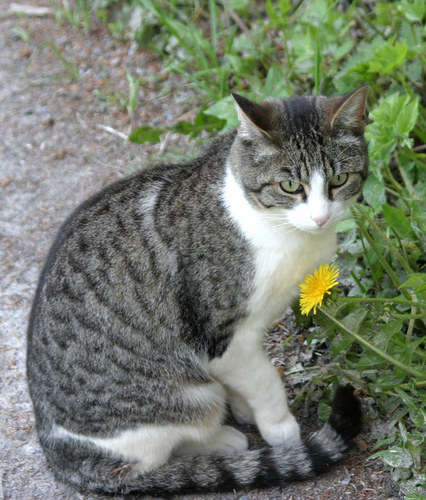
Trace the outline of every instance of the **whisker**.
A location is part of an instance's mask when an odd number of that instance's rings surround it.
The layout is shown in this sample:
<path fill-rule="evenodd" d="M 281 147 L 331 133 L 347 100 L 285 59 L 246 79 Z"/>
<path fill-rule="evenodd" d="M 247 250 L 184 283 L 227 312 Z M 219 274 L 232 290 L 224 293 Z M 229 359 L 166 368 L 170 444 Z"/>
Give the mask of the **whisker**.
<path fill-rule="evenodd" d="M 358 155 L 355 155 L 351 156 L 341 156 L 335 159 L 335 162 L 345 162 L 345 161 L 357 158 L 359 158 L 359 156 Z"/>
<path fill-rule="evenodd" d="M 285 228 L 289 227 L 290 228 L 294 228 L 294 225 L 289 223 L 283 223 L 279 224 L 275 224 L 271 227 L 276 228 Z"/>
<path fill-rule="evenodd" d="M 353 144 L 349 144 L 348 146 L 341 151 L 340 152 L 337 156 L 335 160 L 338 160 L 345 151 L 350 148 L 353 147 Z"/>
<path fill-rule="evenodd" d="M 281 214 L 264 214 L 263 217 L 274 220 L 279 219 L 286 219 L 286 216 Z"/>
<path fill-rule="evenodd" d="M 285 233 L 288 234 L 298 229 L 294 225 L 290 224 L 285 224 L 287 225 L 277 225 L 272 227 L 272 232 L 276 233 L 281 232 L 283 231 L 281 230 L 286 230 Z"/>

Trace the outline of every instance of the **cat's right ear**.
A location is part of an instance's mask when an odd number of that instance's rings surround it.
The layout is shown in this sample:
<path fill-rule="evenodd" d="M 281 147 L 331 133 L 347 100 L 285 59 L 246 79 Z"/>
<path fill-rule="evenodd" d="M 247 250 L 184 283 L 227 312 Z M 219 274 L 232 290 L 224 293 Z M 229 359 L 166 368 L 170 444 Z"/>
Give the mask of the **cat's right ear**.
<path fill-rule="evenodd" d="M 231 93 L 237 105 L 236 107 L 240 124 L 239 130 L 238 131 L 241 138 L 246 139 L 251 139 L 255 136 L 262 135 L 262 136 L 270 139 L 272 138 L 270 133 L 272 118 L 272 109 L 268 103 L 257 103 L 237 94 Z"/>
<path fill-rule="evenodd" d="M 339 127 L 362 132 L 364 131 L 366 123 L 366 112 L 367 98 L 370 87 L 366 85 L 358 89 L 343 96 L 329 99 L 330 105 L 331 117 L 330 121 L 331 127 Z"/>

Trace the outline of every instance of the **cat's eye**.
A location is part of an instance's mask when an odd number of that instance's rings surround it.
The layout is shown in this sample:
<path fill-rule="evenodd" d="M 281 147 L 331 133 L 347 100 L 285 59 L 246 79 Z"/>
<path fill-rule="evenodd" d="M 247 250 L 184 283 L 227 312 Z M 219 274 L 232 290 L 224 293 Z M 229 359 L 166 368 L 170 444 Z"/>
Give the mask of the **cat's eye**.
<path fill-rule="evenodd" d="M 347 182 L 349 176 L 348 173 L 342 173 L 332 177 L 329 181 L 329 185 L 332 187 L 339 187 L 343 185 Z"/>
<path fill-rule="evenodd" d="M 303 189 L 302 185 L 300 182 L 289 180 L 285 180 L 287 181 L 282 181 L 280 182 L 280 186 L 283 191 L 287 193 L 294 194 L 301 192 Z"/>

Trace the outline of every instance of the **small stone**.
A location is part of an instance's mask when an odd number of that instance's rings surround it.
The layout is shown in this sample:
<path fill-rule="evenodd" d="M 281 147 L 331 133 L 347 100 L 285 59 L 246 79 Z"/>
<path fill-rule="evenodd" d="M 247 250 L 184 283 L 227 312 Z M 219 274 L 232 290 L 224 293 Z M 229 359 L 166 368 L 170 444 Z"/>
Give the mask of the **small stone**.
<path fill-rule="evenodd" d="M 368 444 L 364 441 L 360 439 L 361 440 L 357 440 L 356 445 L 359 451 L 364 452 L 368 449 Z"/>
<path fill-rule="evenodd" d="M 0 187 L 4 187 L 8 185 L 12 180 L 11 177 L 8 176 L 4 178 L 0 178 Z"/>
<path fill-rule="evenodd" d="M 54 159 L 58 160 L 63 159 L 67 156 L 68 152 L 65 148 L 61 150 L 54 152 L 52 152 L 50 156 Z"/>
<path fill-rule="evenodd" d="M 54 125 L 54 120 L 52 116 L 48 115 L 41 120 L 41 124 L 47 127 L 50 127 Z"/>
<path fill-rule="evenodd" d="M 343 479 L 340 483 L 343 485 L 349 485 L 351 481 L 349 477 L 347 477 Z"/>
<path fill-rule="evenodd" d="M 22 47 L 21 47 L 19 52 L 22 57 L 28 58 L 31 56 L 32 52 L 32 50 L 26 45 Z"/>
<path fill-rule="evenodd" d="M 69 85 L 69 91 L 73 94 L 79 94 L 81 92 L 81 88 L 80 84 L 76 83 Z"/>

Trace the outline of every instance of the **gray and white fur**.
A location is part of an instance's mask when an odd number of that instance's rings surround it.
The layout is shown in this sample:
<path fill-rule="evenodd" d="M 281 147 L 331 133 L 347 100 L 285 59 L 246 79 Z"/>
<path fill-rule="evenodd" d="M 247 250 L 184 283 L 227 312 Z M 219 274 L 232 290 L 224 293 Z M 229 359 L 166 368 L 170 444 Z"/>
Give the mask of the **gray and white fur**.
<path fill-rule="evenodd" d="M 297 294 L 297 284 L 319 264 L 328 262 L 336 249 L 335 225 L 360 192 L 367 174 L 368 154 L 363 136 L 367 86 L 341 97 L 302 97 L 268 100 L 260 105 L 235 94 L 240 122 L 239 129 L 219 137 L 198 159 L 185 164 L 156 166 L 111 185 L 81 205 L 62 227 L 44 265 L 32 310 L 28 334 L 27 371 L 39 439 L 55 476 L 81 490 L 115 494 L 133 493 L 163 495 L 195 491 L 214 491 L 278 485 L 320 472 L 341 458 L 361 426 L 360 406 L 350 387 L 337 390 L 329 423 L 307 439 L 300 438 L 299 426 L 289 410 L 284 387 L 261 347 L 263 334 Z M 267 444 L 263 449 L 249 450 L 245 434 L 223 423 L 229 406 L 238 422 L 255 424 Z"/>

